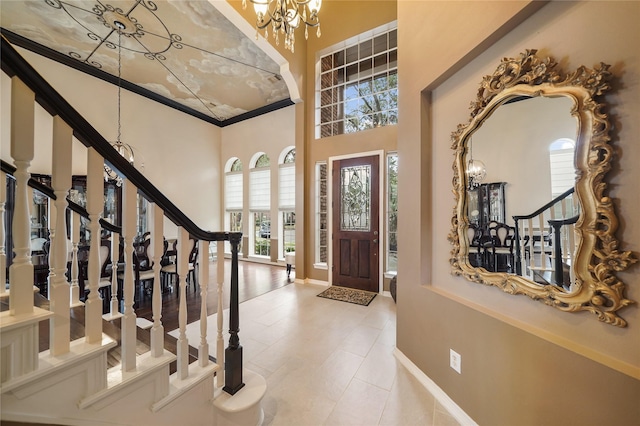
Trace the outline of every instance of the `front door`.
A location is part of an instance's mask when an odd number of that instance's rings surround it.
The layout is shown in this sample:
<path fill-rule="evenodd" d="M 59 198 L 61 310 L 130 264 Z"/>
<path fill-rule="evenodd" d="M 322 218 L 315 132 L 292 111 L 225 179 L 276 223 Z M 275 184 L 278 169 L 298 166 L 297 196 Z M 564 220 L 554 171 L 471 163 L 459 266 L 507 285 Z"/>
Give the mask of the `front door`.
<path fill-rule="evenodd" d="M 333 249 L 332 284 L 347 287 L 375 292 L 379 292 L 379 204 L 379 155 L 365 157 L 337 160 L 333 164 Z"/>

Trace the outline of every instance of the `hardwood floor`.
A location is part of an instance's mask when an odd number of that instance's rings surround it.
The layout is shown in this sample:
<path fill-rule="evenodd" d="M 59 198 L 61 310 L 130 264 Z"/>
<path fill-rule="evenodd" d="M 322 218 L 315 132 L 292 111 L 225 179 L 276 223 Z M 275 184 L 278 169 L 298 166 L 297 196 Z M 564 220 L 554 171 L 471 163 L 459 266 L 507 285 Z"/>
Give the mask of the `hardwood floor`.
<path fill-rule="evenodd" d="M 289 284 L 284 266 L 275 266 L 244 261 L 240 261 L 238 269 L 239 281 L 239 299 L 240 303 Z M 165 331 L 170 331 L 179 328 L 178 318 L 180 299 L 179 291 L 175 287 L 172 292 L 163 293 L 162 308 L 162 321 Z M 189 284 L 185 293 L 187 308 L 187 324 L 200 319 L 201 309 L 200 285 Z M 209 266 L 209 285 L 206 299 L 207 303 L 207 316 L 217 312 L 218 299 L 217 288 L 217 262 L 213 261 Z M 135 309 L 137 317 L 153 321 L 152 300 L 150 295 L 138 295 Z M 229 306 L 231 263 L 227 258 L 225 262 L 225 274 L 223 290 L 223 306 L 226 310 Z"/>

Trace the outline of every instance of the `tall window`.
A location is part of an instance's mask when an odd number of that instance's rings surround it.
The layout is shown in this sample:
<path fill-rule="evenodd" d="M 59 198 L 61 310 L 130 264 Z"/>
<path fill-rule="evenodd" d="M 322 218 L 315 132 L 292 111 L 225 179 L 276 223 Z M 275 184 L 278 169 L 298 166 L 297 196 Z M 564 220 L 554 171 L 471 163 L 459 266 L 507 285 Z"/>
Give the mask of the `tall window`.
<path fill-rule="evenodd" d="M 575 144 L 573 140 L 567 138 L 563 138 L 555 141 L 549 146 L 552 199 L 556 197 L 574 186 L 576 177 L 574 164 Z"/>
<path fill-rule="evenodd" d="M 328 195 L 327 190 L 327 164 L 323 162 L 316 164 L 316 192 L 317 196 L 316 201 L 316 245 L 315 264 L 326 264 L 328 253 L 328 232 L 327 199 Z"/>
<path fill-rule="evenodd" d="M 398 256 L 397 237 L 397 213 L 398 200 L 397 191 L 398 161 L 397 153 L 392 153 L 387 156 L 387 217 L 386 250 L 386 271 L 397 271 L 397 260 Z"/>
<path fill-rule="evenodd" d="M 387 125 L 397 124 L 397 31 L 395 22 L 357 37 L 357 40 L 320 57 L 320 74 L 316 105 L 316 137 L 318 138 L 359 131 Z"/>
<path fill-rule="evenodd" d="M 225 227 L 231 232 L 242 232 L 243 190 L 243 184 L 242 163 L 239 159 L 235 159 L 230 165 L 225 175 Z M 230 252 L 230 245 L 227 241 L 225 245 L 227 252 Z M 238 249 L 241 251 L 241 242 Z"/>
<path fill-rule="evenodd" d="M 280 228 L 281 232 L 280 238 L 281 244 L 280 256 L 283 258 L 286 253 L 295 251 L 295 149 L 291 149 L 285 155 L 279 169 L 279 208 L 281 216 Z"/>
<path fill-rule="evenodd" d="M 258 158 L 254 167 L 250 173 L 250 209 L 252 213 L 253 231 L 253 254 L 261 256 L 270 256 L 271 223 L 270 212 L 270 162 L 269 158 L 266 154 L 262 154 Z"/>

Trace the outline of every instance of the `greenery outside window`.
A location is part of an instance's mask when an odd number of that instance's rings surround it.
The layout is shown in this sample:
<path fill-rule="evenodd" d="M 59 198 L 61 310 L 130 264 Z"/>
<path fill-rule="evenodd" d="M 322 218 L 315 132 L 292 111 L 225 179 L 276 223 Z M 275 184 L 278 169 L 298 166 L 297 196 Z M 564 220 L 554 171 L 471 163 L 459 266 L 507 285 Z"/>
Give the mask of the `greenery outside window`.
<path fill-rule="evenodd" d="M 398 248 L 397 243 L 397 229 L 398 224 L 397 220 L 398 214 L 397 208 L 398 204 L 397 188 L 398 166 L 398 157 L 397 153 L 390 153 L 387 157 L 387 217 L 386 250 L 386 271 L 391 272 L 397 271 Z"/>
<path fill-rule="evenodd" d="M 270 162 L 269 157 L 265 154 L 261 154 L 256 160 L 255 166 L 251 169 L 249 186 L 250 188 L 249 207 L 252 213 L 253 235 L 252 254 L 259 256 L 271 256 L 271 237 L 270 196 L 271 179 Z"/>
<path fill-rule="evenodd" d="M 358 36 L 354 41 L 348 41 L 341 47 L 319 57 L 319 74 L 316 105 L 316 137 L 319 138 L 346 133 L 351 133 L 382 126 L 397 124 L 397 98 L 398 94 L 397 77 L 397 31 L 395 22 Z"/>
<path fill-rule="evenodd" d="M 254 212 L 254 254 L 260 256 L 270 256 L 270 240 L 271 236 L 270 229 L 270 214 L 267 212 Z"/>

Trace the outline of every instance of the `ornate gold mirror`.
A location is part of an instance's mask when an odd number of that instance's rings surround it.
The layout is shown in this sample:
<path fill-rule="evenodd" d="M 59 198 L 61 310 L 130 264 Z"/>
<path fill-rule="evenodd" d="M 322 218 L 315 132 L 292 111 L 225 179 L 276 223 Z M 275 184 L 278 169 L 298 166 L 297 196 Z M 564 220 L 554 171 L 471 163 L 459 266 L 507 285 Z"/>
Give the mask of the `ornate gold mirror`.
<path fill-rule="evenodd" d="M 456 202 L 449 239 L 453 246 L 451 262 L 452 272 L 475 282 L 498 287 L 510 294 L 523 294 L 565 311 L 589 311 L 606 323 L 623 327 L 627 324 L 616 312 L 632 302 L 624 296 L 624 284 L 614 275 L 638 261 L 632 253 L 621 251 L 615 235 L 618 223 L 612 200 L 606 195 L 606 174 L 611 167 L 614 152 L 609 144 L 609 122 L 599 98 L 610 89 L 608 65 L 601 63 L 594 70 L 581 66 L 574 73 L 562 74 L 553 58 L 537 58 L 535 50 L 527 50 L 516 58 L 505 58 L 493 74 L 485 77 L 472 105 L 469 123 L 461 124 L 452 135 L 455 154 L 453 184 Z"/>

